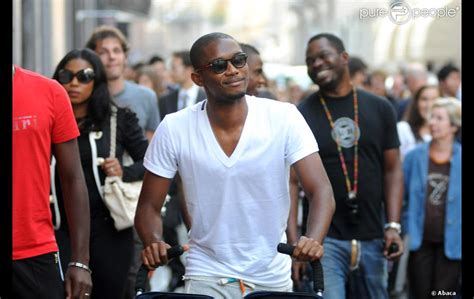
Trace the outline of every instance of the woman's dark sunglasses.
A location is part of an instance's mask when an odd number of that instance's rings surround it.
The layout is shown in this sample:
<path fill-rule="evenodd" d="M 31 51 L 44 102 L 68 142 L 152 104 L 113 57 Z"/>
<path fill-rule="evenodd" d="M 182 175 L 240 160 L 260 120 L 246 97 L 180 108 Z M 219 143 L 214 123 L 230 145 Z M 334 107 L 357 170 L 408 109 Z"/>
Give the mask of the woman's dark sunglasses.
<path fill-rule="evenodd" d="M 58 73 L 58 81 L 62 84 L 66 84 L 70 83 L 73 79 L 75 76 L 79 82 L 83 84 L 86 84 L 94 80 L 95 76 L 94 70 L 90 68 L 87 68 L 75 73 L 65 69 L 60 70 Z"/>
<path fill-rule="evenodd" d="M 233 66 L 237 68 L 241 68 L 244 67 L 247 61 L 248 55 L 245 53 L 241 52 L 234 55 L 232 58 L 228 59 L 217 59 L 206 65 L 202 66 L 197 69 L 197 71 L 199 71 L 205 68 L 210 68 L 214 73 L 218 74 L 223 73 L 227 68 L 229 60 Z"/>

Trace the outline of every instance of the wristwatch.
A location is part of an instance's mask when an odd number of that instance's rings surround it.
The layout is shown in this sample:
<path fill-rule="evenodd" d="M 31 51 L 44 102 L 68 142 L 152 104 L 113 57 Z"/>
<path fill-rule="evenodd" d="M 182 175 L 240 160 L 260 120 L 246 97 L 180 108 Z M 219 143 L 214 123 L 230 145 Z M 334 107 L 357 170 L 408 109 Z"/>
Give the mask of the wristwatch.
<path fill-rule="evenodd" d="M 384 230 L 390 229 L 391 228 L 396 230 L 398 234 L 401 234 L 401 224 L 397 222 L 389 222 L 384 225 Z"/>

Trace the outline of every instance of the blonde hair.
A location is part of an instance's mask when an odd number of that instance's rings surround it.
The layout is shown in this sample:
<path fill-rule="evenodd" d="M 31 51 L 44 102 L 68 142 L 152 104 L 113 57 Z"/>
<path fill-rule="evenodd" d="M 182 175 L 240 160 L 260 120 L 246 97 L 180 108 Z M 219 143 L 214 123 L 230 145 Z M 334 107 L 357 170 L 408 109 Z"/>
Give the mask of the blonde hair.
<path fill-rule="evenodd" d="M 435 108 L 444 108 L 447 110 L 451 124 L 459 128 L 461 127 L 462 123 L 462 115 L 461 102 L 457 99 L 453 97 L 442 97 L 444 98 L 440 98 L 436 99 L 431 108 L 432 111 Z"/>

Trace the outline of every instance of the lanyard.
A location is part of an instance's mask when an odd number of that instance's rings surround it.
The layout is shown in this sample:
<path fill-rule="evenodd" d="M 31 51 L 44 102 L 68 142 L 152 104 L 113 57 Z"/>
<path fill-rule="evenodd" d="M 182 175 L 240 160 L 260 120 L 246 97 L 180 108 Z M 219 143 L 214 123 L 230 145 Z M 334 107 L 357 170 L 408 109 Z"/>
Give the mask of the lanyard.
<path fill-rule="evenodd" d="M 357 95 L 355 87 L 353 86 L 354 112 L 355 129 L 354 136 L 354 182 L 353 189 L 351 189 L 351 185 L 346 164 L 345 161 L 340 143 L 338 133 L 335 134 L 338 153 L 342 168 L 345 178 L 348 195 L 350 199 L 355 199 L 357 194 L 358 186 L 358 138 L 357 134 L 359 126 L 358 103 Z M 335 126 L 330 112 L 324 99 L 320 92 L 320 100 L 323 106 L 330 125 L 333 131 Z"/>

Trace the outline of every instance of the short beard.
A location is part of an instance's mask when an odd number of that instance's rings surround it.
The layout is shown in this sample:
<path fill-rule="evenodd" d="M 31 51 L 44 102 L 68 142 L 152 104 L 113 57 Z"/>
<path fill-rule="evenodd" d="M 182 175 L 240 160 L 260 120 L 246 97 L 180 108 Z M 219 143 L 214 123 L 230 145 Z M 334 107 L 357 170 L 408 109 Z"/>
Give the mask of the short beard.
<path fill-rule="evenodd" d="M 324 85 L 319 85 L 320 90 L 324 92 L 332 92 L 336 90 L 338 88 L 342 81 L 343 75 L 343 70 L 340 70 L 340 72 L 337 72 L 335 78 L 326 84 Z"/>
<path fill-rule="evenodd" d="M 336 79 L 331 81 L 325 85 L 324 86 L 320 85 L 319 88 L 320 86 L 321 91 L 326 92 L 331 92 L 336 90 L 339 85 L 341 81 L 342 80 Z"/>
<path fill-rule="evenodd" d="M 240 92 L 242 93 L 234 94 L 227 95 L 219 100 L 221 101 L 219 102 L 226 103 L 233 103 L 245 96 L 246 93 L 244 92 Z"/>

